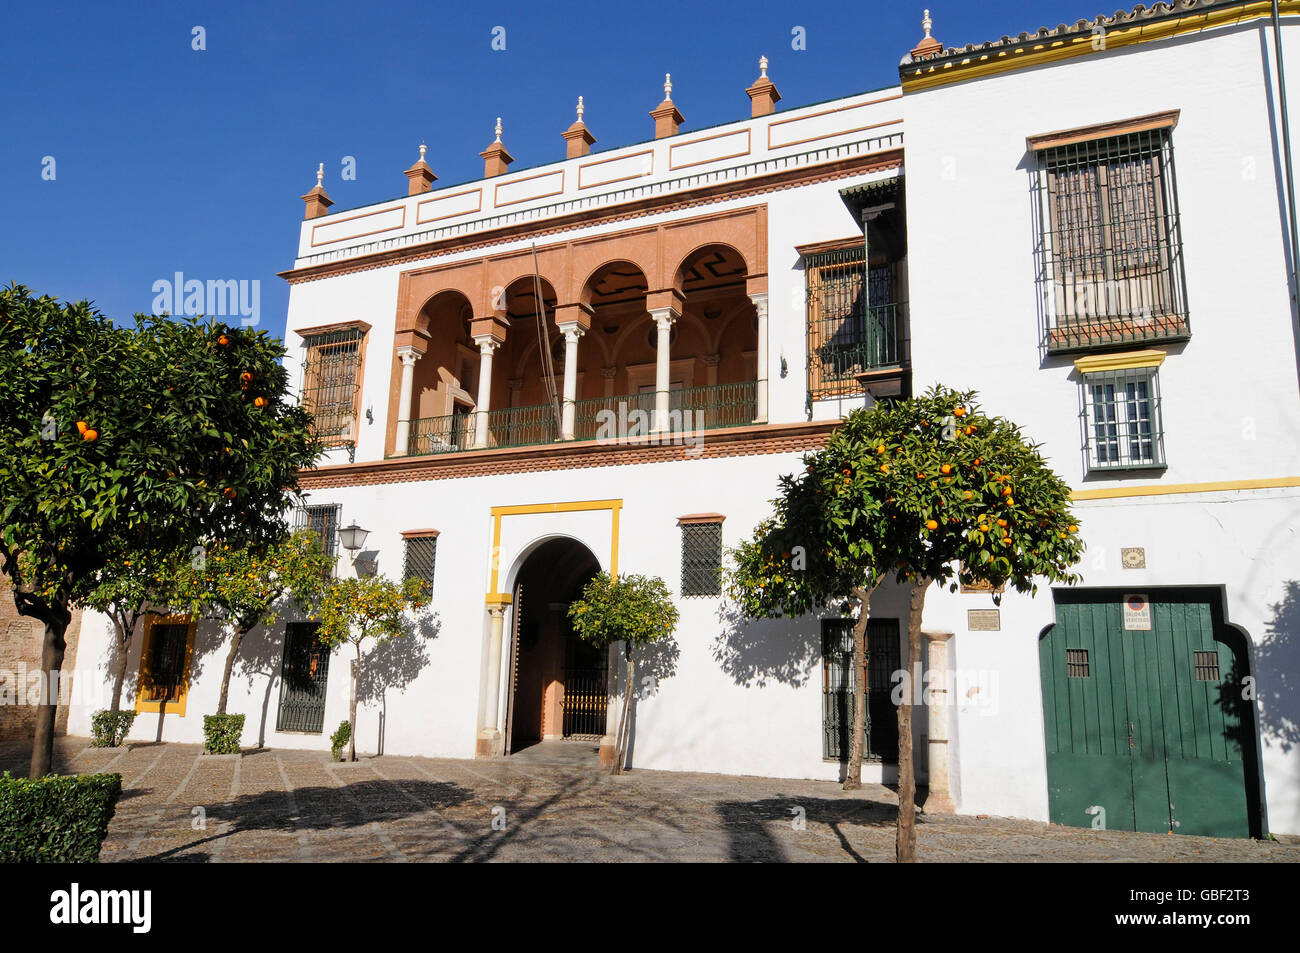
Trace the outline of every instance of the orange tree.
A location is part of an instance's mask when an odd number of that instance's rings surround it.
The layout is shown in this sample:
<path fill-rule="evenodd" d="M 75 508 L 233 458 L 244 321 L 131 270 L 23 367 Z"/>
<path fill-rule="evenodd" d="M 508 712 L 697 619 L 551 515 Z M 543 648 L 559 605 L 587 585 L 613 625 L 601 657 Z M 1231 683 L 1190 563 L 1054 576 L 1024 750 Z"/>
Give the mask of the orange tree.
<path fill-rule="evenodd" d="M 42 668 L 52 682 L 61 670 L 71 612 L 138 552 L 186 552 L 205 539 L 248 540 L 271 538 L 281 532 L 285 492 L 296 490 L 297 471 L 313 463 L 319 447 L 309 430 L 310 417 L 288 399 L 282 344 L 261 332 L 184 319 L 137 316 L 133 327 L 119 327 L 85 303 L 64 303 L 17 286 L 0 289 L 0 525 L 0 566 L 12 581 L 17 612 L 43 622 Z M 33 777 L 49 773 L 57 698 L 48 691 L 38 708 L 31 765 Z"/>
<path fill-rule="evenodd" d="M 173 607 L 229 625 L 231 633 L 218 700 L 217 714 L 226 715 L 230 678 L 242 641 L 257 625 L 273 626 L 283 611 L 293 606 L 307 613 L 328 582 L 335 560 L 323 552 L 318 535 L 306 529 L 266 542 L 255 542 L 240 546 L 219 543 L 200 550 L 194 558 L 178 563 L 170 580 L 170 594 Z"/>
<path fill-rule="evenodd" d="M 412 628 L 405 612 L 429 604 L 428 586 L 420 580 L 412 579 L 400 584 L 380 575 L 369 577 L 334 580 L 322 590 L 311 616 L 319 625 L 317 638 L 332 649 L 347 642 L 354 647 L 349 707 L 349 761 L 355 761 L 356 711 L 362 664 L 362 644 L 369 638 L 384 641 L 406 635 Z"/>
<path fill-rule="evenodd" d="M 1069 571 L 1083 552 L 1077 521 L 1069 511 L 1070 490 L 1013 422 L 982 413 L 973 394 L 934 387 L 918 398 L 879 404 L 847 415 L 824 449 L 808 456 L 804 476 L 783 481 L 783 500 L 794 498 L 797 508 L 779 503 L 773 525 L 765 531 L 789 540 L 808 539 L 809 556 L 818 551 L 832 568 L 848 564 L 865 579 L 890 577 L 909 587 L 908 674 L 920 666 L 922 613 L 929 586 L 980 583 L 1036 594 L 1038 578 L 1073 584 L 1079 578 Z M 915 786 L 911 723 L 912 693 L 905 689 L 898 707 L 900 807 L 896 843 L 898 861 L 915 860 Z M 764 542 L 761 533 L 741 551 L 732 588 L 745 592 L 754 590 Z M 779 585 L 823 596 L 835 587 L 782 573 Z M 749 597 L 754 610 L 767 609 L 766 598 Z M 804 572 L 816 569 L 811 559 Z"/>

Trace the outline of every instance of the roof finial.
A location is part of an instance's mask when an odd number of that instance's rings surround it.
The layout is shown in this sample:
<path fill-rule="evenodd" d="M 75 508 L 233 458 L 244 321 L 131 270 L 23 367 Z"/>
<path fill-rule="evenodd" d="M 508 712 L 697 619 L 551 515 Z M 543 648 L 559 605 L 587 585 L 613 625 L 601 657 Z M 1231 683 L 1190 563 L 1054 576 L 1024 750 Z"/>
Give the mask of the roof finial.
<path fill-rule="evenodd" d="M 925 9 L 922 22 L 925 39 L 930 39 L 933 22 L 931 18 L 929 9 Z"/>
<path fill-rule="evenodd" d="M 502 127 L 502 121 L 501 117 L 497 117 L 495 127 L 495 141 L 499 143 L 501 140 L 503 130 Z"/>
<path fill-rule="evenodd" d="M 671 100 L 672 83 L 671 82 L 671 75 L 666 73 L 664 85 L 665 98 L 666 102 Z"/>
<path fill-rule="evenodd" d="M 767 78 L 767 71 L 769 63 L 767 56 L 761 56 L 759 61 L 760 71 L 760 78 Z"/>
<path fill-rule="evenodd" d="M 576 110 L 578 122 L 582 122 L 585 109 L 583 97 L 579 96 Z"/>
<path fill-rule="evenodd" d="M 316 173 L 317 181 L 317 188 L 323 188 L 324 167 L 324 163 L 321 162 Z"/>
<path fill-rule="evenodd" d="M 426 144 L 421 143 L 419 147 L 419 161 L 424 162 L 427 148 Z"/>

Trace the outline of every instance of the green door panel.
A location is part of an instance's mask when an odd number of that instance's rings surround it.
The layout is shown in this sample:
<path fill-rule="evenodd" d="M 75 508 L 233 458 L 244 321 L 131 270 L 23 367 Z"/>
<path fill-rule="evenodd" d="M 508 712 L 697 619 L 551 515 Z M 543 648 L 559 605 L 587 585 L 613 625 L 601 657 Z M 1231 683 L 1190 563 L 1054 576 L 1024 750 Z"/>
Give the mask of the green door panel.
<path fill-rule="evenodd" d="M 1099 817 L 1105 829 L 1120 830 L 1134 830 L 1134 822 L 1130 764 L 1126 755 L 1084 755 L 1049 753 L 1047 759 L 1049 783 L 1049 815 L 1051 822 L 1074 827 L 1094 827 L 1099 816 L 1095 809 L 1100 806 L 1105 812 Z"/>

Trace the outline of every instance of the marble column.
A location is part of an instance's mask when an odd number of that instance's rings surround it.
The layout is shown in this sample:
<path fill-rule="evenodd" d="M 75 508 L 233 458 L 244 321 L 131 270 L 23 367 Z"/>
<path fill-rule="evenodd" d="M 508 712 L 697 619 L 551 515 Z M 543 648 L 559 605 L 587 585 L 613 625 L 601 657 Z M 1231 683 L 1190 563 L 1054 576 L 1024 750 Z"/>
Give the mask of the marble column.
<path fill-rule="evenodd" d="M 561 439 L 574 440 L 575 430 L 576 398 L 578 364 L 578 342 L 584 333 L 584 329 L 575 323 L 559 325 L 565 341 L 565 356 L 563 384 L 562 423 Z"/>
<path fill-rule="evenodd" d="M 414 365 L 423 353 L 412 346 L 402 346 L 397 348 L 397 355 L 402 365 L 401 372 L 398 414 L 394 451 L 394 455 L 404 455 L 409 452 L 410 434 L 410 423 L 414 413 L 412 405 Z"/>
<path fill-rule="evenodd" d="M 487 687 L 483 728 L 479 735 L 476 751 L 477 757 L 494 757 L 503 753 L 504 741 L 499 725 L 501 669 L 505 608 L 506 604 L 489 604 L 490 625 Z"/>
<path fill-rule="evenodd" d="M 670 354 L 671 331 L 677 315 L 672 308 L 657 308 L 649 311 L 657 327 L 656 350 L 656 390 L 652 432 L 662 432 L 668 430 L 669 424 L 671 359 Z"/>
<path fill-rule="evenodd" d="M 475 437 L 473 446 L 477 448 L 486 447 L 488 443 L 488 413 L 490 409 L 493 354 L 501 342 L 489 335 L 480 335 L 473 338 L 480 350 L 480 366 L 478 382 L 478 392 L 476 408 Z"/>
<path fill-rule="evenodd" d="M 928 771 L 929 779 L 928 794 L 922 809 L 927 813 L 955 813 L 949 786 L 949 718 L 955 701 L 948 690 L 948 643 L 954 634 L 949 631 L 923 631 L 922 635 L 928 640 L 928 676 L 930 689 L 927 706 L 929 728 L 928 751 Z"/>
<path fill-rule="evenodd" d="M 748 295 L 755 306 L 757 314 L 756 393 L 756 405 L 755 423 L 766 423 L 768 418 L 768 292 L 760 292 Z"/>

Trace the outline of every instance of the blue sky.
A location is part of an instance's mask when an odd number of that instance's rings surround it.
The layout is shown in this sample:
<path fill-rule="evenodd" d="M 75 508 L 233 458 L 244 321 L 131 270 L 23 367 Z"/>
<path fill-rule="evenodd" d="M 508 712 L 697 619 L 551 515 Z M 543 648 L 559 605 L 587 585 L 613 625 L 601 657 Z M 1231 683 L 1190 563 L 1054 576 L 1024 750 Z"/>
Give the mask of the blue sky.
<path fill-rule="evenodd" d="M 573 120 L 576 97 L 583 94 L 597 151 L 651 138 L 664 72 L 671 72 L 685 131 L 745 117 L 759 54 L 766 54 L 786 108 L 895 84 L 899 58 L 920 39 L 923 1 L 837 3 L 612 3 L 545 4 L 319 3 L 64 3 L 7 5 L 0 34 L 0 112 L 7 126 L 0 149 L 0 284 L 15 281 L 63 299 L 89 299 L 116 320 L 151 310 L 154 282 L 182 271 L 188 279 L 261 280 L 261 327 L 282 335 L 289 287 L 275 274 L 293 264 L 304 194 L 322 160 L 336 211 L 406 194 L 406 169 L 424 140 L 440 186 L 479 177 L 495 117 L 501 114 L 516 170 L 564 157 L 562 131 Z M 983 41 L 1095 15 L 1096 0 L 929 0 L 936 38 L 949 45 Z M 344 156 L 355 157 L 356 180 L 339 179 Z M 192 50 L 193 27 L 204 27 L 206 50 Z M 506 50 L 492 50 L 493 29 L 504 26 Z M 792 50 L 793 28 L 804 27 L 806 50 Z"/>

